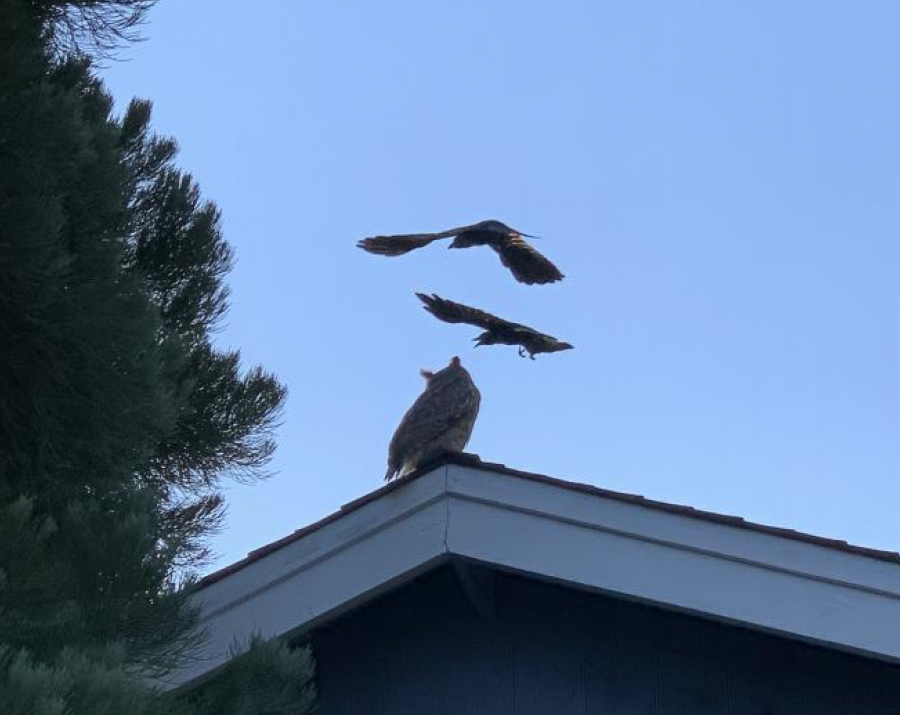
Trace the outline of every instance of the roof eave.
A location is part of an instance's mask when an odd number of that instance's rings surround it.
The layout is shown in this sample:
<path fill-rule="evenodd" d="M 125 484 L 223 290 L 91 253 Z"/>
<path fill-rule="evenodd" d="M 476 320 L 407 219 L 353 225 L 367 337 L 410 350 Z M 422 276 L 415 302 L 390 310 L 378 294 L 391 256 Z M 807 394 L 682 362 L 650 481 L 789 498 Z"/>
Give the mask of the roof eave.
<path fill-rule="evenodd" d="M 180 686 L 221 666 L 231 643 L 257 632 L 270 636 L 295 634 L 323 623 L 387 591 L 446 558 L 460 557 L 580 588 L 615 595 L 900 663 L 900 564 L 810 539 L 781 535 L 777 530 L 747 528 L 745 522 L 700 517 L 682 508 L 664 508 L 642 499 L 498 468 L 466 458 L 451 460 L 358 500 L 331 517 L 249 557 L 240 567 L 218 573 L 196 595 L 209 637 L 202 662 L 175 675 L 169 686 Z"/>

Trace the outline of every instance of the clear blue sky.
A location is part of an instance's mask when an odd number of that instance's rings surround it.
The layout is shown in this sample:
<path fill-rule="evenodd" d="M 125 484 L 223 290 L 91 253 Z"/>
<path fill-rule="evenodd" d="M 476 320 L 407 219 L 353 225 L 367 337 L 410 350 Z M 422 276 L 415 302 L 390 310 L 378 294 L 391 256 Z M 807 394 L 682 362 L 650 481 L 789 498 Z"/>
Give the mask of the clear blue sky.
<path fill-rule="evenodd" d="M 103 73 L 121 106 L 133 95 L 154 101 L 156 130 L 178 138 L 181 162 L 223 210 L 225 233 L 237 252 L 231 313 L 219 339 L 276 372 L 291 389 L 272 480 L 252 488 L 231 487 L 229 524 L 214 543 L 223 565 L 381 485 L 389 437 L 422 386 L 419 367 L 440 367 L 458 353 L 483 391 L 482 412 L 469 448 L 486 460 L 883 548 L 900 549 L 900 46 L 897 2 L 474 2 L 274 2 L 161 0 L 144 31 L 146 39 Z M 515 284 L 488 249 L 448 252 L 438 245 L 393 261 L 359 252 L 354 240 L 374 234 L 436 230 L 491 217 L 545 238 L 538 245 L 568 276 L 554 287 Z M 433 291 L 529 324 L 576 344 L 574 351 L 521 361 L 513 348 L 471 349 L 472 328 L 439 324 L 418 307 L 413 290 Z"/>

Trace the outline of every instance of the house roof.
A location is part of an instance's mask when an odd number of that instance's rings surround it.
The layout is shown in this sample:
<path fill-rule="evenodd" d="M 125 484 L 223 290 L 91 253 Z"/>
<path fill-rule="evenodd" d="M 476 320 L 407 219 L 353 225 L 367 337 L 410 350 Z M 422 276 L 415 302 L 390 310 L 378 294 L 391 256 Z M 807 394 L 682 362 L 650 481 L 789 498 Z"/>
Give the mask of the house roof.
<path fill-rule="evenodd" d="M 202 658 L 173 676 L 168 686 L 180 687 L 215 670 L 227 659 L 228 646 L 256 631 L 268 636 L 295 634 L 315 627 L 451 558 L 465 559 L 579 588 L 631 599 L 900 663 L 900 555 L 815 536 L 508 468 L 465 454 L 452 455 L 357 499 L 319 521 L 250 553 L 246 558 L 204 578 L 195 596 L 208 637 Z"/>
<path fill-rule="evenodd" d="M 518 470 L 500 463 L 484 462 L 478 455 L 466 453 L 448 453 L 439 460 L 352 501 L 344 505 L 340 509 L 313 523 L 298 529 L 282 538 L 253 550 L 244 558 L 209 574 L 199 581 L 198 587 L 203 588 L 332 522 L 391 491 L 401 488 L 404 484 L 421 476 L 444 464 L 453 464 L 491 471 L 551 485 L 564 489 L 603 497 L 662 511 L 770 534 L 881 560 L 900 564 L 900 553 L 851 544 L 844 540 L 834 539 L 786 528 L 767 525 L 746 520 L 741 517 L 700 510 L 693 507 L 655 500 L 639 495 L 615 491 L 584 483 L 570 481 L 541 474 Z"/>

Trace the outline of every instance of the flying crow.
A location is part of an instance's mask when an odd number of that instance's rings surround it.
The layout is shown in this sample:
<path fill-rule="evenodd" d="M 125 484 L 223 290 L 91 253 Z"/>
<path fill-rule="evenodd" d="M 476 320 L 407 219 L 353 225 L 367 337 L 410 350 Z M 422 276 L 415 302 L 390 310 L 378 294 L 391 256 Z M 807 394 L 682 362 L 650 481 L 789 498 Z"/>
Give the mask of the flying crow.
<path fill-rule="evenodd" d="M 487 220 L 437 233 L 378 236 L 360 240 L 357 245 L 368 252 L 386 256 L 397 256 L 425 246 L 436 240 L 455 237 L 449 248 L 465 248 L 481 245 L 488 245 L 498 254 L 502 263 L 510 270 L 517 281 L 527 284 L 544 284 L 559 281 L 564 277 L 557 267 L 522 238 L 527 236 L 497 220 Z"/>
<path fill-rule="evenodd" d="M 475 338 L 476 346 L 498 344 L 519 345 L 519 356 L 525 357 L 525 352 L 533 360 L 535 354 L 560 351 L 574 348 L 570 343 L 560 341 L 552 336 L 541 333 L 527 326 L 508 321 L 476 308 L 457 303 L 440 297 L 435 294 L 429 295 L 416 293 L 427 311 L 442 321 L 450 323 L 465 323 L 484 329 L 482 334 Z"/>

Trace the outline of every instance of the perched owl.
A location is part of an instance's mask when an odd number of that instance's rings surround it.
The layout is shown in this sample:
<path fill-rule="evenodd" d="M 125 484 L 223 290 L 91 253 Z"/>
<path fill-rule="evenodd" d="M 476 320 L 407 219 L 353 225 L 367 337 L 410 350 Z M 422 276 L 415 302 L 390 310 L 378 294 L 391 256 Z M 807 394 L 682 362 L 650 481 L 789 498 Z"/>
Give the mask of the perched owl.
<path fill-rule="evenodd" d="M 386 256 L 397 256 L 425 246 L 436 240 L 453 237 L 450 248 L 465 248 L 481 245 L 490 246 L 498 255 L 502 263 L 510 270 L 517 281 L 527 284 L 545 284 L 561 280 L 564 276 L 554 264 L 523 239 L 524 234 L 497 220 L 486 220 L 478 223 L 435 233 L 408 234 L 370 237 L 359 241 L 357 245 L 368 252 Z"/>
<path fill-rule="evenodd" d="M 453 357 L 448 366 L 437 372 L 421 371 L 427 383 L 425 389 L 403 417 L 390 443 L 388 455 L 388 465 L 385 480 L 401 477 L 446 452 L 458 452 L 463 450 L 469 440 L 478 414 L 480 403 L 480 393 L 467 370 L 463 369 L 459 357 Z"/>

